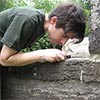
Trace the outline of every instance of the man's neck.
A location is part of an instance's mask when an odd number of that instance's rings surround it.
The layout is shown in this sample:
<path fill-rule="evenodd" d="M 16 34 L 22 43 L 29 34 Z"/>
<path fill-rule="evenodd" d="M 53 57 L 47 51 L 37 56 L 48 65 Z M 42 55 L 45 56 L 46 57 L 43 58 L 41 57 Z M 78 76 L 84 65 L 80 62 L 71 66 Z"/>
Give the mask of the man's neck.
<path fill-rule="evenodd" d="M 45 31 L 48 31 L 49 23 L 49 19 L 47 13 L 45 16 L 44 28 Z"/>

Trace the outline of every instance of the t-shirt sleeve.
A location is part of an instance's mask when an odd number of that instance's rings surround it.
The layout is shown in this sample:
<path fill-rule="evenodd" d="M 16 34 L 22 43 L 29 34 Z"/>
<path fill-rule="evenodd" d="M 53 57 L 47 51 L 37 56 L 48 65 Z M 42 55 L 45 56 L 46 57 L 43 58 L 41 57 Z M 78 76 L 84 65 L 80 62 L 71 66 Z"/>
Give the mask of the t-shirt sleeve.
<path fill-rule="evenodd" d="M 13 49 L 17 51 L 19 51 L 24 48 L 26 47 L 24 46 L 28 43 L 26 42 L 29 41 L 33 34 L 35 28 L 35 24 L 34 23 L 30 23 L 32 22 L 26 17 L 28 16 L 16 16 L 13 20 L 12 22 L 7 29 L 1 41 L 2 43 Z"/>

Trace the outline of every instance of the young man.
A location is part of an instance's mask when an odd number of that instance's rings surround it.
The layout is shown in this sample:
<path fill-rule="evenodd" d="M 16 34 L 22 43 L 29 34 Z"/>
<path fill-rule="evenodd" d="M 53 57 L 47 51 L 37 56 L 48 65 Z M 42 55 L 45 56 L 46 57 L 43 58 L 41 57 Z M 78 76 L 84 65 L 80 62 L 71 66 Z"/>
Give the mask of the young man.
<path fill-rule="evenodd" d="M 51 12 L 47 18 L 44 13 L 34 8 L 28 7 L 17 7 L 11 8 L 0 13 L 0 31 L 1 45 L 0 64 L 3 66 L 21 66 L 29 64 L 43 61 L 54 62 L 64 60 L 66 55 L 64 52 L 57 49 L 48 49 L 32 51 L 27 53 L 21 53 L 20 51 L 25 48 L 29 46 L 36 41 L 39 37 L 43 36 L 45 32 L 48 32 L 49 34 L 50 42 L 52 43 L 56 43 L 62 45 L 69 39 L 78 38 L 80 43 L 83 40 L 86 26 L 85 19 L 82 8 L 73 4 L 61 4 Z"/>

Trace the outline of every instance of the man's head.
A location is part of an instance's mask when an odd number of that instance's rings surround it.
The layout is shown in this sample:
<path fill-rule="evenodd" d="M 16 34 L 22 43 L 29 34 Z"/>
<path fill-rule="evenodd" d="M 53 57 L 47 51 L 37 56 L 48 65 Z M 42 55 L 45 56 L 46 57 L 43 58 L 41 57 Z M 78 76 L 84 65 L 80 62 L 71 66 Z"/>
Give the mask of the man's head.
<path fill-rule="evenodd" d="M 64 3 L 65 4 L 61 4 L 50 13 L 49 16 L 50 23 L 55 26 L 55 27 L 58 31 L 60 34 L 61 32 L 64 33 L 64 36 L 70 38 L 77 38 L 79 39 L 78 43 L 82 41 L 83 40 L 86 26 L 85 17 L 83 11 L 83 10 L 80 6 L 72 4 L 68 4 Z M 53 27 L 51 27 L 52 31 L 51 29 L 51 33 L 53 33 Z"/>

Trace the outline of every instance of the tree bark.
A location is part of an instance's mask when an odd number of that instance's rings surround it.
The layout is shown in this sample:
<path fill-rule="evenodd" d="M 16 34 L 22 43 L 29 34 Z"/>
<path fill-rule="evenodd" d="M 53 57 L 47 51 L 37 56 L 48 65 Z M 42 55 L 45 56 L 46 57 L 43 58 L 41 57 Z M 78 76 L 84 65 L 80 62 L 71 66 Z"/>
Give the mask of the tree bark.
<path fill-rule="evenodd" d="M 91 54 L 100 54 L 100 0 L 90 0 L 91 10 L 90 23 L 91 28 L 90 26 L 91 29 L 91 34 L 89 36 L 89 50 Z"/>

